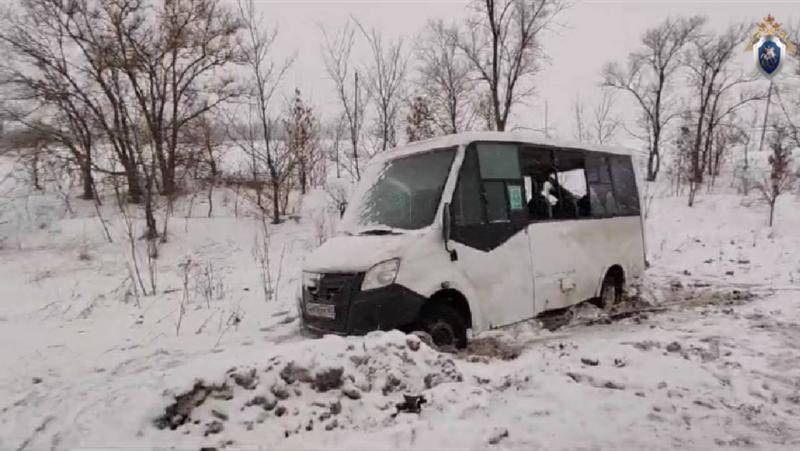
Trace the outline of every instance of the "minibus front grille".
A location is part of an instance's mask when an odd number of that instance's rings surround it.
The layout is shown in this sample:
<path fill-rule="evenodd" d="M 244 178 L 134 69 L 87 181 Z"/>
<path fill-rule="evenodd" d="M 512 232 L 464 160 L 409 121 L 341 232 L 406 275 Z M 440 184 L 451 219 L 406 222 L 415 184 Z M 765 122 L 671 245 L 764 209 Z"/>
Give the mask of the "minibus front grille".
<path fill-rule="evenodd" d="M 353 288 L 353 282 L 357 274 L 330 273 L 328 274 L 323 274 L 320 279 L 319 286 L 311 294 L 313 298 L 313 302 L 326 303 L 335 303 L 342 300 L 341 296 Z"/>
<path fill-rule="evenodd" d="M 358 291 L 362 277 L 362 273 L 323 273 L 316 287 L 304 287 L 303 293 L 304 303 L 309 303 L 334 305 L 335 319 L 316 317 L 307 317 L 306 320 L 312 325 L 319 328 L 334 331 L 345 332 L 347 327 L 347 318 L 352 297 Z"/>

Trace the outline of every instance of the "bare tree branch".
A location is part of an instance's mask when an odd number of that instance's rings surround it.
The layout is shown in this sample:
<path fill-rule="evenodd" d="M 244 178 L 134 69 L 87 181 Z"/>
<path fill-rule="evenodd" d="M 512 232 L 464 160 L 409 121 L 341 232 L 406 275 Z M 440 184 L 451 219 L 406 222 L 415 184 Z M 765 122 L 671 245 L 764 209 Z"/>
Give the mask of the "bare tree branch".
<path fill-rule="evenodd" d="M 368 101 L 367 91 L 364 84 L 358 85 L 358 73 L 351 68 L 351 56 L 355 40 L 355 29 L 347 22 L 332 39 L 322 27 L 323 40 L 322 53 L 327 73 L 334 83 L 338 99 L 341 104 L 343 115 L 347 121 L 352 151 L 350 159 L 356 179 L 360 179 L 359 152 L 360 154 L 359 144 L 364 122 L 364 108 Z M 353 76 L 353 89 L 349 89 L 351 76 Z"/>
<path fill-rule="evenodd" d="M 655 180 L 659 171 L 661 158 L 661 141 L 664 129 L 673 118 L 677 117 L 670 96 L 670 81 L 680 65 L 679 55 L 682 49 L 697 33 L 704 23 L 704 18 L 695 16 L 687 19 L 668 18 L 661 24 L 646 31 L 642 38 L 642 49 L 629 54 L 627 69 L 622 69 L 618 63 L 610 63 L 604 68 L 601 85 L 625 92 L 633 96 L 641 110 L 641 126 L 647 130 L 649 152 L 647 174 L 647 180 Z"/>
<path fill-rule="evenodd" d="M 561 0 L 474 0 L 476 14 L 467 22 L 465 34 L 459 39 L 459 45 L 469 61 L 472 68 L 487 88 L 493 119 L 493 127 L 500 131 L 505 130 L 512 107 L 533 93 L 532 85 L 524 86 L 540 69 L 540 59 L 544 58 L 540 39 L 542 33 L 549 27 L 554 19 L 567 7 L 567 3 Z"/>
<path fill-rule="evenodd" d="M 431 103 L 432 114 L 440 131 L 445 134 L 456 133 L 470 128 L 474 115 L 470 109 L 469 101 L 473 84 L 471 80 L 469 63 L 460 51 L 458 43 L 458 30 L 455 24 L 447 25 L 441 20 L 429 21 L 416 51 L 417 57 L 420 62 L 418 88 Z"/>

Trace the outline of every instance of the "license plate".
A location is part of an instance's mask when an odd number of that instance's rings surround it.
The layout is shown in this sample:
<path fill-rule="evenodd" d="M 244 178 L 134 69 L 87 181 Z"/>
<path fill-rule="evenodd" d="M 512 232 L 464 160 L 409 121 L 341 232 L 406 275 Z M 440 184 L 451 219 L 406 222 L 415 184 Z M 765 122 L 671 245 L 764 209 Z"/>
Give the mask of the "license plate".
<path fill-rule="evenodd" d="M 330 304 L 306 303 L 306 312 L 309 316 L 320 317 L 330 319 L 335 319 L 335 306 Z"/>

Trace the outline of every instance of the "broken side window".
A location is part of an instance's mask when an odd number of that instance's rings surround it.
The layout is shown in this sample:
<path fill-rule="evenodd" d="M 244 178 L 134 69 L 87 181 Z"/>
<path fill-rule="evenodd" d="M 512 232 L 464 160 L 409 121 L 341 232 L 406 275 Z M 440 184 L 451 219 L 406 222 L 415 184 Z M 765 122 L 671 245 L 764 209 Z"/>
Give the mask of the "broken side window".
<path fill-rule="evenodd" d="M 555 172 L 551 151 L 549 148 L 523 147 L 520 151 L 520 159 L 525 191 L 525 200 L 529 221 L 544 221 L 552 219 L 552 206 L 557 202 L 557 198 L 551 194 L 553 184 L 549 181 Z"/>
<path fill-rule="evenodd" d="M 554 207 L 554 217 L 558 219 L 573 219 L 590 216 L 591 212 L 587 186 L 584 156 L 583 152 L 575 150 L 561 150 L 555 152 L 555 166 L 556 174 L 555 193 L 558 198 L 557 203 Z"/>
<path fill-rule="evenodd" d="M 619 210 L 619 214 L 624 215 L 639 215 L 640 211 L 639 200 L 634 170 L 630 156 L 619 155 L 610 157 L 611 167 L 611 172 L 613 181 L 615 196 Z"/>
<path fill-rule="evenodd" d="M 614 192 L 608 159 L 605 155 L 589 154 L 586 158 L 586 167 L 589 191 L 589 196 L 591 212 L 592 217 L 608 217 L 615 216 L 618 212 L 617 204 Z"/>

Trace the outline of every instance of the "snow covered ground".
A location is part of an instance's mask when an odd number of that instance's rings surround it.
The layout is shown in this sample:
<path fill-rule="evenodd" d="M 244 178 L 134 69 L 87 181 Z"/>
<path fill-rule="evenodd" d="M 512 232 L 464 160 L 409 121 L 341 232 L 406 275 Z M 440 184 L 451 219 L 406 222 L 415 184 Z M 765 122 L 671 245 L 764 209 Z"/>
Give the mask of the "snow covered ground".
<path fill-rule="evenodd" d="M 56 194 L 29 193 L 5 180 L 0 190 L 0 278 L 0 449 L 173 447 L 186 450 L 203 446 L 274 449 L 621 448 L 730 448 L 799 449 L 800 440 L 800 224 L 799 200 L 791 194 L 779 201 L 775 228 L 766 228 L 766 206 L 733 194 L 703 194 L 694 209 L 685 208 L 685 198 L 656 197 L 647 221 L 649 269 L 637 290 L 641 312 L 612 316 L 584 306 L 569 325 L 551 333 L 532 323 L 479 336 L 467 352 L 454 355 L 433 350 L 416 337 L 394 332 L 359 337 L 310 339 L 299 332 L 294 296 L 304 253 L 317 245 L 324 201 L 320 192 L 305 198 L 296 218 L 271 228 L 270 257 L 275 298 L 266 302 L 255 252 L 260 224 L 231 190 L 217 190 L 211 219 L 203 195 L 178 202 L 157 261 L 156 295 L 136 297 L 129 281 L 130 254 L 122 220 L 110 199 L 102 209 L 114 242 L 108 244 L 92 203 L 73 199 L 70 214 Z M 426 401 L 415 414 L 397 406 L 408 395 L 422 395 Z M 3 156 L 0 169 L 9 170 L 12 161 Z"/>

